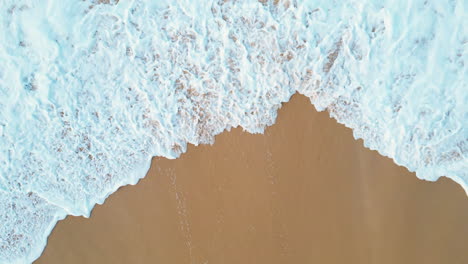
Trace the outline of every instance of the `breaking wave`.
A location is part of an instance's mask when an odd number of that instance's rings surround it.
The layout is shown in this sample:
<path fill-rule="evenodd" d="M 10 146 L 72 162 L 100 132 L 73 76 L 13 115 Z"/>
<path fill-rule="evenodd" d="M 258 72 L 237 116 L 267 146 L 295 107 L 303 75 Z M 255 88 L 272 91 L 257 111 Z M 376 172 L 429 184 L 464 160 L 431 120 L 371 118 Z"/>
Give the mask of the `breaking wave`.
<path fill-rule="evenodd" d="M 120 186 L 135 183 L 147 173 L 152 155 L 176 158 L 186 150 L 187 143 L 197 144 L 213 143 L 215 135 L 238 125 L 252 133 L 260 133 L 275 122 L 277 110 L 296 92 L 306 95 L 318 110 L 327 110 L 333 118 L 353 129 L 355 138 L 363 138 L 366 147 L 376 150 L 417 174 L 422 179 L 435 180 L 440 176 L 450 177 L 467 189 L 468 170 L 467 55 L 466 1 L 434 0 L 341 1 L 319 0 L 295 1 L 188 0 L 170 1 L 131 0 L 1 0 L 0 8 L 0 263 L 30 263 L 39 257 L 56 222 L 68 214 L 88 216 L 96 203 L 101 203 Z"/>

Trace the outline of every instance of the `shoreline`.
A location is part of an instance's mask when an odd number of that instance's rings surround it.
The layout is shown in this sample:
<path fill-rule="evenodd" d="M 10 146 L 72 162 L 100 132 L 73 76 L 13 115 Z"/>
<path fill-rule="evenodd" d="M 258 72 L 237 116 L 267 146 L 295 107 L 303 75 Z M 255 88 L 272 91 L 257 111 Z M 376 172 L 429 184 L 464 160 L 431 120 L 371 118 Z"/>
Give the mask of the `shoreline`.
<path fill-rule="evenodd" d="M 49 237 L 47 248 L 36 263 L 90 263 L 160 262 L 165 263 L 256 263 L 283 263 L 289 261 L 315 260 L 324 263 L 374 263 L 375 259 L 382 263 L 420 259 L 417 253 L 434 254 L 444 249 L 447 256 L 450 251 L 445 244 L 426 245 L 417 226 L 408 227 L 406 223 L 428 226 L 440 237 L 448 236 L 443 223 L 449 221 L 460 232 L 450 232 L 448 239 L 468 242 L 468 224 L 468 202 L 460 186 L 444 178 L 434 183 L 420 180 L 404 168 L 396 165 L 391 160 L 363 147 L 362 140 L 355 140 L 350 129 L 338 124 L 324 112 L 317 113 L 306 97 L 296 94 L 278 112 L 277 122 L 262 134 L 249 134 L 236 128 L 216 136 L 215 145 L 189 146 L 187 152 L 174 160 L 153 158 L 149 172 L 137 185 L 122 187 L 103 204 L 94 208 L 90 219 L 69 216 L 58 224 Z M 408 243 L 407 234 L 417 233 L 409 247 L 417 250 L 414 256 L 399 244 Z M 468 253 L 458 252 L 452 256 L 468 260 Z M 424 219 L 430 215 L 438 220 Z M 402 254 L 389 254 L 392 250 Z M 389 224 L 392 230 L 382 227 Z M 438 203 L 430 200 L 440 198 Z M 438 213 L 432 216 L 431 209 Z M 449 220 L 455 215 L 456 220 Z"/>

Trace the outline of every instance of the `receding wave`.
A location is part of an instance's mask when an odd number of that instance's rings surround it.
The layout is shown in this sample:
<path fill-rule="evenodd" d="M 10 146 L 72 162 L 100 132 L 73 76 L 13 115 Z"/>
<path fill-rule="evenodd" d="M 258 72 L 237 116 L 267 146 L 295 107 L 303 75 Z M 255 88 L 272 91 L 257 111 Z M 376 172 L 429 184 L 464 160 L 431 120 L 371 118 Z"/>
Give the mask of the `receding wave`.
<path fill-rule="evenodd" d="M 0 8 L 0 263 L 30 263 L 42 253 L 48 235 L 56 222 L 68 214 L 88 216 L 96 203 L 103 203 L 106 197 L 122 185 L 134 184 L 146 174 L 152 156 L 177 157 L 186 150 L 187 144 L 213 143 L 215 135 L 238 125 L 252 133 L 260 133 L 275 121 L 277 110 L 296 92 L 307 95 L 318 110 L 327 110 L 333 118 L 353 129 L 355 137 L 364 139 L 364 144 L 413 171 L 422 179 L 435 180 L 440 176 L 450 177 L 467 189 L 468 122 L 466 1 L 433 0 L 341 1 L 318 0 L 300 1 L 182 0 L 174 1 L 127 0 L 1 0 Z"/>

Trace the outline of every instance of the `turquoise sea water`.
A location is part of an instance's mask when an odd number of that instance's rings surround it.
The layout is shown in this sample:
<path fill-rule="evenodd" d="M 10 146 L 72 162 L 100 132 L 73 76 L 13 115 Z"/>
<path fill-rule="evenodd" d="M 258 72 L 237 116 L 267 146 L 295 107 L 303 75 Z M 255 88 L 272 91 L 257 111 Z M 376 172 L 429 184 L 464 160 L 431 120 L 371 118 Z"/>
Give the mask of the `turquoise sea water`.
<path fill-rule="evenodd" d="M 213 143 L 215 135 L 238 125 L 252 133 L 260 133 L 275 122 L 277 109 L 296 92 L 306 95 L 318 110 L 327 110 L 334 119 L 353 129 L 355 138 L 363 138 L 367 148 L 374 149 L 427 180 L 435 180 L 441 176 L 451 177 L 467 190 L 468 168 L 468 119 L 467 52 L 468 38 L 466 0 L 332 1 L 328 0 L 284 1 L 277 5 L 255 1 L 123 0 L 103 4 L 96 0 L 1 0 L 0 5 L 0 263 L 30 263 L 39 257 L 56 222 L 69 214 L 88 216 L 96 203 L 101 203 L 120 186 L 135 183 L 146 174 L 152 156 L 177 157 L 186 150 L 187 144 Z"/>

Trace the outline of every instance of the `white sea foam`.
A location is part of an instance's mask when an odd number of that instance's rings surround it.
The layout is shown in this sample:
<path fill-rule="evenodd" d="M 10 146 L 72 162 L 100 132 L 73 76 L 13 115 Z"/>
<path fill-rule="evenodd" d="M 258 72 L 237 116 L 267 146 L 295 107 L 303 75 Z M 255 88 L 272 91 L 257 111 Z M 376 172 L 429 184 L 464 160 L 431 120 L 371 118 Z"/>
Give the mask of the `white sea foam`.
<path fill-rule="evenodd" d="M 46 243 L 46 238 L 57 221 L 68 214 L 88 216 L 94 205 L 100 203 L 120 186 L 135 183 L 146 174 L 152 156 L 175 158 L 186 149 L 187 144 L 212 143 L 214 135 L 238 125 L 253 133 L 260 133 L 275 121 L 277 109 L 296 92 L 307 95 L 318 110 L 327 110 L 340 122 L 353 129 L 355 138 L 363 138 L 366 146 L 392 158 L 424 179 L 435 180 L 440 176 L 447 176 L 457 181 L 466 189 L 468 167 L 467 54 L 466 0 L 415 0 L 279 1 L 194 1 L 184 0 L 174 1 L 124 0 L 103 4 L 96 0 L 1 0 L 0 8 L 0 263 L 28 263 L 39 257 Z"/>

